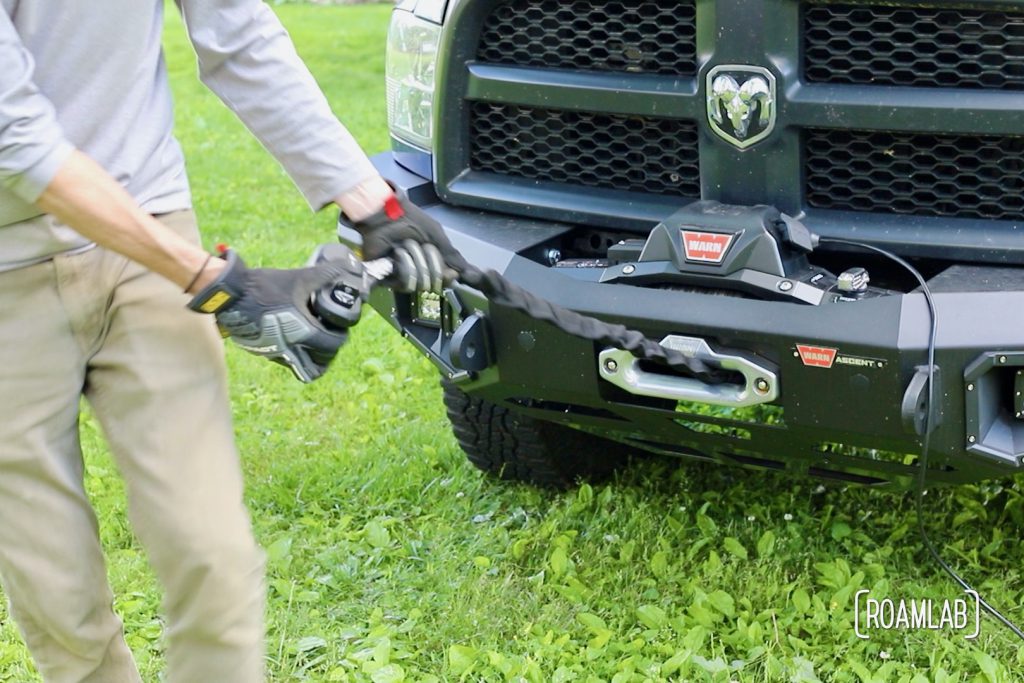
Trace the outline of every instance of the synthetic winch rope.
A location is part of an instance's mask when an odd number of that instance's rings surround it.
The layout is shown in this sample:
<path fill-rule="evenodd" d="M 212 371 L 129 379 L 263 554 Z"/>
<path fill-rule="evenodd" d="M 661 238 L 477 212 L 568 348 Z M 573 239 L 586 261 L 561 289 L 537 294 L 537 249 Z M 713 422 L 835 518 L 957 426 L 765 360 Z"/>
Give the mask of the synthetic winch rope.
<path fill-rule="evenodd" d="M 689 357 L 677 350 L 665 347 L 636 330 L 583 315 L 537 296 L 513 283 L 494 270 L 483 270 L 469 264 L 461 255 L 446 254 L 446 261 L 459 275 L 459 281 L 481 292 L 494 304 L 519 311 L 533 319 L 545 322 L 570 335 L 627 351 L 637 358 L 658 363 L 710 384 L 721 384 L 730 376 L 728 372 L 716 369 L 698 359 Z"/>

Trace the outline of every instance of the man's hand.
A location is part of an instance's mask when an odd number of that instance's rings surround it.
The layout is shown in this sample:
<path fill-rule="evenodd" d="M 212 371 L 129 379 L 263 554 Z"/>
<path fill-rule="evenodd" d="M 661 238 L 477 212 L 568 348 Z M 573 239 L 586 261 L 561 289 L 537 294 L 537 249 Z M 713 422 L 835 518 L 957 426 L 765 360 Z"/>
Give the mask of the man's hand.
<path fill-rule="evenodd" d="M 248 269 L 235 252 L 229 250 L 224 253 L 226 265 L 217 278 L 196 294 L 188 305 L 192 310 L 214 314 L 222 331 L 245 350 L 289 367 L 300 381 L 311 382 L 321 376 L 347 338 L 346 331 L 328 328 L 311 313 L 309 305 L 311 296 L 319 289 L 344 279 L 362 278 L 362 264 L 350 253 L 346 259 L 327 261 L 314 267 L 290 270 Z"/>
<path fill-rule="evenodd" d="M 391 257 L 395 264 L 395 274 L 389 279 L 399 291 L 440 291 L 444 285 L 452 281 L 466 262 L 450 242 L 439 224 L 402 194 L 396 194 L 386 200 L 380 211 L 354 223 L 354 227 L 363 235 L 363 259 L 370 260 L 385 256 Z"/>

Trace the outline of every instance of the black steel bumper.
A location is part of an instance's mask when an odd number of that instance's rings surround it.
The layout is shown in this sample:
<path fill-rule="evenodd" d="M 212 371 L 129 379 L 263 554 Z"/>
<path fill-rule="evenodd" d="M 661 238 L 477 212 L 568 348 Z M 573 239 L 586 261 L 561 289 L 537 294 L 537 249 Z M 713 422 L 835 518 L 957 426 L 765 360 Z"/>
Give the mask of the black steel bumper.
<path fill-rule="evenodd" d="M 442 223 L 456 247 L 477 266 L 494 269 L 538 295 L 575 311 L 635 328 L 658 340 L 669 333 L 704 339 L 713 349 L 754 357 L 776 372 L 778 398 L 766 405 L 723 409 L 633 393 L 602 378 L 598 357 L 603 349 L 509 310 L 490 306 L 479 293 L 458 285 L 446 295 L 441 324 L 423 320 L 412 298 L 379 289 L 371 300 L 374 307 L 467 392 L 547 420 L 556 421 L 652 451 L 731 464 L 792 471 L 861 484 L 905 486 L 914 478 L 918 467 L 926 353 L 930 320 L 924 297 L 918 293 L 880 297 L 848 304 L 812 306 L 602 283 L 573 269 L 549 268 L 522 255 L 570 230 L 570 226 L 454 207 L 439 203 L 429 183 L 395 164 L 388 153 L 374 159 L 383 174 Z M 959 483 L 1014 474 L 1024 466 L 1024 424 L 1018 371 L 1024 369 L 1024 281 L 1016 270 L 967 271 L 961 288 L 953 277 L 935 285 L 938 320 L 935 425 L 927 474 L 933 483 Z M 977 282 L 981 279 L 1004 277 L 998 284 Z"/>

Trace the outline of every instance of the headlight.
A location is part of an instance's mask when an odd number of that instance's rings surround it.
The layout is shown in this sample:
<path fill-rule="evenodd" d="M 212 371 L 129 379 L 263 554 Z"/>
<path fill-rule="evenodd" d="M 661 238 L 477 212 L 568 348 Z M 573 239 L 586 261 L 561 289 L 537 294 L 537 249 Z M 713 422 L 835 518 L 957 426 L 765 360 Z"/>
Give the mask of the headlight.
<path fill-rule="evenodd" d="M 395 10 L 393 14 L 388 37 L 386 72 L 387 97 L 389 128 L 393 135 L 428 151 L 432 149 L 432 111 L 436 55 L 441 27 L 421 19 L 408 12 Z"/>

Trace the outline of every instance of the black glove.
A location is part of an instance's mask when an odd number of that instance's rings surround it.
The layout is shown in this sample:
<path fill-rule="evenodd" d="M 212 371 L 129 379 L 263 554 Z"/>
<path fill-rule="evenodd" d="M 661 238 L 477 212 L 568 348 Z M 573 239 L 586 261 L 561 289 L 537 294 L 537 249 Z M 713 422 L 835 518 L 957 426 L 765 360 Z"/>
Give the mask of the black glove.
<path fill-rule="evenodd" d="M 188 304 L 192 310 L 215 315 L 222 332 L 245 350 L 289 367 L 300 381 L 310 382 L 320 377 L 348 337 L 344 330 L 328 328 L 310 312 L 310 297 L 321 288 L 339 281 L 356 279 L 362 281 L 362 264 L 351 254 L 345 259 L 324 262 L 314 267 L 288 270 L 262 269 L 249 269 L 234 251 L 228 250 L 222 255 L 228 263 L 217 279 L 198 293 Z"/>
<path fill-rule="evenodd" d="M 380 211 L 352 225 L 363 235 L 363 257 L 366 261 L 386 256 L 391 257 L 395 265 L 395 273 L 388 280 L 396 290 L 408 292 L 418 290 L 440 292 L 444 285 L 451 282 L 467 262 L 450 242 L 438 222 L 408 200 L 404 193 L 398 192 L 387 200 Z"/>

